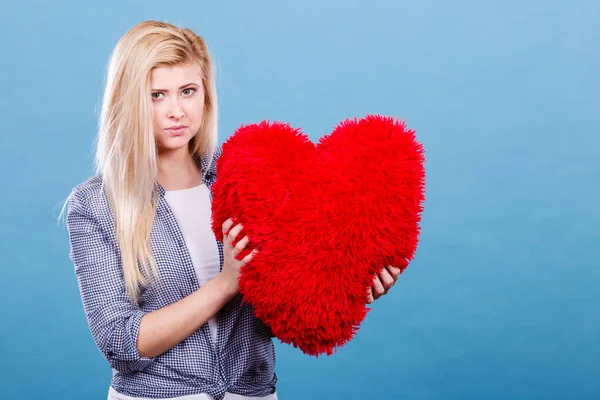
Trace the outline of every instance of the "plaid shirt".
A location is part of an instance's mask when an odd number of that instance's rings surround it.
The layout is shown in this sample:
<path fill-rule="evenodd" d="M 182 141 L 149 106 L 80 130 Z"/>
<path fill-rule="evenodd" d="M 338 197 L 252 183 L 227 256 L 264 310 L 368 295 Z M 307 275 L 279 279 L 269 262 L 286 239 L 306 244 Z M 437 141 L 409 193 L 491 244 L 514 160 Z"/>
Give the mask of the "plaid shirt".
<path fill-rule="evenodd" d="M 213 343 L 207 323 L 183 341 L 166 352 L 154 358 L 146 358 L 139 355 L 136 344 L 141 319 L 145 314 L 164 307 L 185 297 L 199 288 L 193 265 L 178 224 L 164 197 L 165 191 L 157 182 L 158 204 L 151 236 L 152 249 L 162 280 L 160 285 L 147 287 L 142 291 L 139 304 L 131 303 L 126 294 L 112 211 L 102 186 L 102 176 L 96 175 L 73 189 L 68 201 L 67 224 L 70 243 L 70 257 L 73 262 L 85 313 L 93 339 L 102 354 L 114 370 L 111 386 L 119 392 L 133 397 L 166 398 L 207 392 L 216 399 L 222 399 L 226 391 L 247 396 L 264 396 L 275 391 L 277 377 L 274 371 L 275 355 L 271 330 L 255 316 L 252 308 L 242 301 L 242 296 L 238 293 L 216 314 L 218 326 L 217 342 Z M 221 151 L 219 146 L 210 167 L 206 158 L 199 160 L 205 175 L 205 182 L 210 190 L 216 178 L 215 162 Z M 223 265 L 223 244 L 218 241 L 221 269 Z"/>

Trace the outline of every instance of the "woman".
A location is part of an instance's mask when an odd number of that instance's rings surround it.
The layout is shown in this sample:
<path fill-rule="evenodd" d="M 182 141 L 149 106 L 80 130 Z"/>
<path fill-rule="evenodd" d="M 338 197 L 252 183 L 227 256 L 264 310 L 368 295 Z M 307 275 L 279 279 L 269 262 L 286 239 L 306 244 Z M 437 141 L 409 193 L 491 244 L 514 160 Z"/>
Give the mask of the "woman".
<path fill-rule="evenodd" d="M 223 225 L 224 243 L 216 241 L 210 225 L 211 188 L 216 178 L 215 163 L 220 151 L 217 145 L 217 103 L 213 65 L 204 41 L 190 30 L 159 22 L 149 21 L 136 25 L 120 39 L 110 59 L 100 121 L 96 156 L 97 174 L 73 189 L 68 201 L 67 224 L 73 261 L 86 316 L 94 341 L 114 371 L 108 399 L 175 398 L 192 400 L 209 399 L 277 399 L 274 349 L 271 331 L 257 318 L 238 292 L 240 268 L 251 261 L 256 249 L 241 260 L 237 256 L 249 242 L 242 225 L 227 219 Z M 399 270 L 384 268 L 369 292 L 368 303 L 385 293 L 397 278 Z"/>

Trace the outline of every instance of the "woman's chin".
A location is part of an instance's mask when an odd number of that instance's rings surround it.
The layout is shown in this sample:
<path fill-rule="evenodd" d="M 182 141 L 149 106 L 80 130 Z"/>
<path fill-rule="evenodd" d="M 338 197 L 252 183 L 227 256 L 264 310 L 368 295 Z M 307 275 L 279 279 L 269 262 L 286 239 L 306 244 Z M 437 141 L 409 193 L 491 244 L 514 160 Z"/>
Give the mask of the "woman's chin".
<path fill-rule="evenodd" d="M 172 137 L 165 140 L 161 140 L 158 146 L 159 153 L 169 152 L 176 151 L 183 149 L 187 149 L 189 142 L 191 138 L 186 136 L 179 136 L 177 137 Z"/>

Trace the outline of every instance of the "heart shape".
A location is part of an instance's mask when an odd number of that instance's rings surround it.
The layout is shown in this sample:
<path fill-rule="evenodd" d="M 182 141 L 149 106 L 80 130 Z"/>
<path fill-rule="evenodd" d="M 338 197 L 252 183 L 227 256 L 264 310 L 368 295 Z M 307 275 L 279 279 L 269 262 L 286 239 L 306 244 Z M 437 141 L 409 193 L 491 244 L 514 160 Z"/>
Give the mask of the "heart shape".
<path fill-rule="evenodd" d="M 242 125 L 225 142 L 216 164 L 217 178 L 213 186 L 212 229 L 219 240 L 223 240 L 222 223 L 231 217 L 244 226 L 243 232 L 251 239 L 246 249 L 261 248 L 253 260 L 242 268 L 239 284 L 244 300 L 255 308 L 256 316 L 264 322 L 278 339 L 314 356 L 324 353 L 330 355 L 354 336 L 369 310 L 366 303 L 367 291 L 375 274 L 387 265 L 399 267 L 403 272 L 412 259 L 417 248 L 425 186 L 424 154 L 422 146 L 402 120 L 376 115 L 369 115 L 359 120 L 346 119 L 315 145 L 301 131 L 281 122 Z"/>

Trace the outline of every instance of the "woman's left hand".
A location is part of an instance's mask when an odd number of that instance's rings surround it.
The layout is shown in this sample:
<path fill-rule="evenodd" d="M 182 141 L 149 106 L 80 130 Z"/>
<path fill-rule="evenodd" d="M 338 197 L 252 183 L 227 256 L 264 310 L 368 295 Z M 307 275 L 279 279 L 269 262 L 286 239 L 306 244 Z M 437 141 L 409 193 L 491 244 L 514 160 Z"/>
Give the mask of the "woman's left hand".
<path fill-rule="evenodd" d="M 367 293 L 367 304 L 369 304 L 380 297 L 388 293 L 391 288 L 395 283 L 400 275 L 401 271 L 400 269 L 392 266 L 387 266 L 374 276 L 372 286 L 368 288 Z"/>

